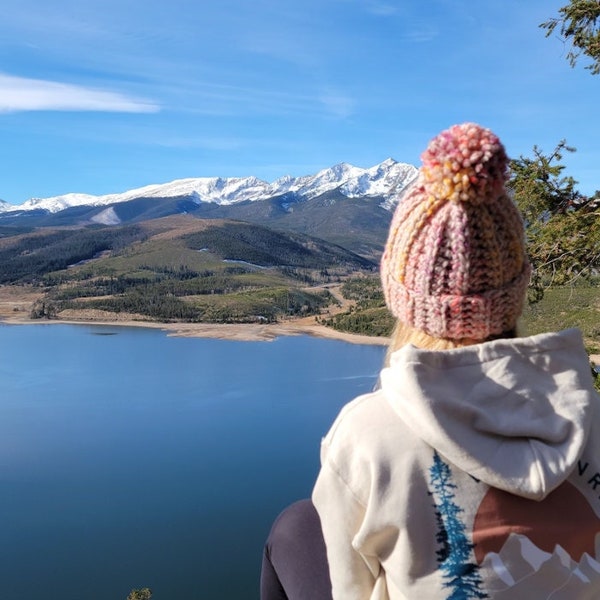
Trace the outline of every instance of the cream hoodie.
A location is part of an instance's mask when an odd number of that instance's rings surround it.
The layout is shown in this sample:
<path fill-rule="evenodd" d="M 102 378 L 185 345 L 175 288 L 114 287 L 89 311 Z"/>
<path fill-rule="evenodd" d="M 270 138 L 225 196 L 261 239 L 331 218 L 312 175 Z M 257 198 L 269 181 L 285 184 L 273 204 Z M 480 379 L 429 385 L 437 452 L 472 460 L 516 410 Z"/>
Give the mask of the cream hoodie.
<path fill-rule="evenodd" d="M 335 600 L 409 600 L 489 598 L 500 600 L 555 600 L 600 599 L 600 399 L 593 389 L 588 359 L 578 330 L 567 331 L 511 340 L 500 340 L 448 351 L 424 351 L 408 345 L 393 353 L 390 366 L 381 372 L 381 389 L 353 400 L 342 410 L 322 444 L 321 468 L 312 499 L 321 517 Z"/>

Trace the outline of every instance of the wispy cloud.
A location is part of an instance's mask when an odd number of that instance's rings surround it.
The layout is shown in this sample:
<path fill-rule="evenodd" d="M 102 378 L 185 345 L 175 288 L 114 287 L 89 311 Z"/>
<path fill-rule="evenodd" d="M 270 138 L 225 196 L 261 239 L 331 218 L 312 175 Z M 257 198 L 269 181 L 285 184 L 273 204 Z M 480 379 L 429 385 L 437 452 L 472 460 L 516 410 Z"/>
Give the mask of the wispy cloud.
<path fill-rule="evenodd" d="M 328 90 L 322 94 L 319 99 L 326 109 L 328 113 L 336 117 L 344 119 L 352 115 L 355 110 L 356 102 L 353 98 L 343 94 L 335 90 Z"/>
<path fill-rule="evenodd" d="M 378 0 L 372 0 L 366 3 L 366 7 L 367 11 L 373 14 L 386 17 L 398 14 L 399 10 L 398 6 L 390 2 L 386 2 Z"/>
<path fill-rule="evenodd" d="M 216 77 L 212 80 L 186 82 L 185 87 L 179 84 L 161 86 L 154 89 L 171 111 L 177 110 L 179 114 L 194 115 L 224 119 L 231 118 L 247 118 L 266 115 L 273 118 L 306 116 L 311 118 L 346 117 L 355 112 L 356 100 L 337 87 L 325 85 L 311 81 L 302 87 L 290 84 L 286 89 L 278 88 L 269 82 L 260 82 L 255 86 L 250 82 L 246 85 L 221 82 Z"/>
<path fill-rule="evenodd" d="M 353 5 L 360 10 L 376 16 L 388 17 L 405 14 L 406 10 L 406 7 L 400 6 L 397 1 L 393 0 L 334 0 L 335 2 L 349 5 Z"/>
<path fill-rule="evenodd" d="M 429 42 L 437 38 L 439 34 L 438 30 L 431 26 L 424 24 L 415 23 L 412 29 L 400 34 L 400 37 L 403 41 L 411 43 L 418 43 Z"/>
<path fill-rule="evenodd" d="M 168 148 L 183 149 L 190 149 L 199 148 L 218 151 L 228 151 L 237 150 L 249 145 L 248 141 L 242 138 L 230 137 L 225 136 L 221 137 L 191 136 L 174 136 L 163 136 L 158 139 L 149 139 L 147 143 L 154 144 Z"/>
<path fill-rule="evenodd" d="M 132 97 L 121 93 L 77 85 L 44 80 L 19 77 L 0 73 L 0 113 L 35 111 L 87 111 L 137 113 L 152 113 L 160 111 L 160 105 L 150 100 Z"/>

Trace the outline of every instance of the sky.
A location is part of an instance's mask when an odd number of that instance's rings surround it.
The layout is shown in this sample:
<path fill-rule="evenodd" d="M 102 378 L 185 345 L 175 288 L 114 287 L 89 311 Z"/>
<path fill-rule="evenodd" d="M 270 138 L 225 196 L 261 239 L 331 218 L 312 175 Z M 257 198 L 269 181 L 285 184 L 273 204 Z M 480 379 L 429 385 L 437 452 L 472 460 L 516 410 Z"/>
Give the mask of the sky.
<path fill-rule="evenodd" d="M 562 138 L 578 150 L 564 157 L 565 173 L 574 177 L 585 195 L 600 189 L 600 120 L 596 117 L 600 88 L 600 78 L 585 70 L 585 60 L 572 69 L 565 58 L 569 47 L 555 35 L 547 39 L 539 24 L 552 17 L 567 0 L 504 0 L 500 2 L 461 0 L 140 0 L 2 0 L 0 11 L 0 198 L 12 204 L 74 192 L 101 195 L 189 177 L 258 177 L 270 182 L 284 175 L 302 176 L 344 161 L 365 169 L 389 158 L 419 166 L 420 155 L 431 138 L 454 123 L 474 121 L 492 129 L 501 138 L 510 157 L 531 156 L 534 145 L 549 153 Z"/>

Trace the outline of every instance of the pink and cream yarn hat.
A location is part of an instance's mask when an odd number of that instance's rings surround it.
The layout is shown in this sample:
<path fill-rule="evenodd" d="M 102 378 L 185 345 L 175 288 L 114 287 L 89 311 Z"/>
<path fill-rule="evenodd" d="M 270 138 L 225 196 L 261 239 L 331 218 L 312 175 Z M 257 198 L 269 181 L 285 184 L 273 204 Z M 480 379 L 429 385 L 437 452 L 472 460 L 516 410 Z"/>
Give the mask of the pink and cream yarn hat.
<path fill-rule="evenodd" d="M 417 178 L 396 208 L 381 264 L 381 278 L 387 306 L 396 318 L 404 323 L 438 338 L 482 340 L 512 330 L 521 313 L 531 270 L 525 251 L 524 228 L 520 213 L 505 189 L 507 174 L 507 156 L 499 139 L 490 131 L 472 122 L 454 126 L 435 137 L 421 156 L 423 164 Z"/>

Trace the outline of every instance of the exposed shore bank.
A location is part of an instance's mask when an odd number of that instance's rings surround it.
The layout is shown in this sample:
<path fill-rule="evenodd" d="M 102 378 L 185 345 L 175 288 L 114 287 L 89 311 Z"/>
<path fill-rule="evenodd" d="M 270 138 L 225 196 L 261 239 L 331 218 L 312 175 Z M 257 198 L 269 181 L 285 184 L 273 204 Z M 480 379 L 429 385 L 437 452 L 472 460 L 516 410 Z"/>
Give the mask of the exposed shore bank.
<path fill-rule="evenodd" d="M 360 335 L 342 332 L 314 323 L 306 322 L 306 319 L 269 324 L 216 324 L 194 323 L 161 323 L 129 319 L 109 320 L 102 320 L 90 319 L 86 320 L 70 319 L 32 319 L 20 317 L 8 317 L 3 314 L 0 318 L 0 323 L 17 325 L 22 324 L 63 324 L 117 326 L 155 328 L 165 331 L 169 336 L 182 337 L 193 337 L 243 341 L 272 341 L 279 337 L 284 336 L 306 335 L 328 339 L 334 339 L 351 343 L 367 345 L 387 345 L 389 338 Z M 589 356 L 593 364 L 600 366 L 600 354 L 593 354 Z"/>
<path fill-rule="evenodd" d="M 131 314 L 117 313 L 100 310 L 64 310 L 54 319 L 31 319 L 29 315 L 34 302 L 42 298 L 41 292 L 34 288 L 26 288 L 18 286 L 0 286 L 0 323 L 11 324 L 64 324 L 121 326 L 155 328 L 166 331 L 168 335 L 183 337 L 198 337 L 245 341 L 271 341 L 281 336 L 304 335 L 339 340 L 351 343 L 367 345 L 387 345 L 388 338 L 345 333 L 318 324 L 313 316 L 287 320 L 276 323 L 250 323 L 228 324 L 190 323 L 175 322 L 171 323 L 161 323 Z"/>
<path fill-rule="evenodd" d="M 281 336 L 306 335 L 329 339 L 334 339 L 356 344 L 384 346 L 388 344 L 388 338 L 345 333 L 316 323 L 314 316 L 268 324 L 253 323 L 249 324 L 168 323 L 161 323 L 137 318 L 133 315 L 111 313 L 104 311 L 63 311 L 58 319 L 29 319 L 32 302 L 39 297 L 39 293 L 23 294 L 22 289 L 3 286 L 0 296 L 0 323 L 13 324 L 65 324 L 121 326 L 156 328 L 166 331 L 168 335 L 184 337 L 198 337 L 245 341 L 271 341 Z M 600 354 L 593 354 L 589 356 L 593 363 L 600 367 Z"/>
<path fill-rule="evenodd" d="M 16 325 L 30 325 L 40 324 L 45 325 L 60 324 L 118 326 L 155 328 L 165 331 L 169 336 L 186 337 L 196 337 L 243 341 L 271 341 L 282 336 L 306 335 L 329 339 L 334 339 L 351 343 L 367 345 L 387 345 L 388 338 L 345 333 L 302 319 L 269 324 L 218 324 L 196 323 L 160 323 L 152 321 L 136 320 L 130 318 L 120 319 L 78 319 L 68 318 L 46 319 L 32 319 L 21 316 L 14 316 L 0 315 L 0 323 Z"/>

